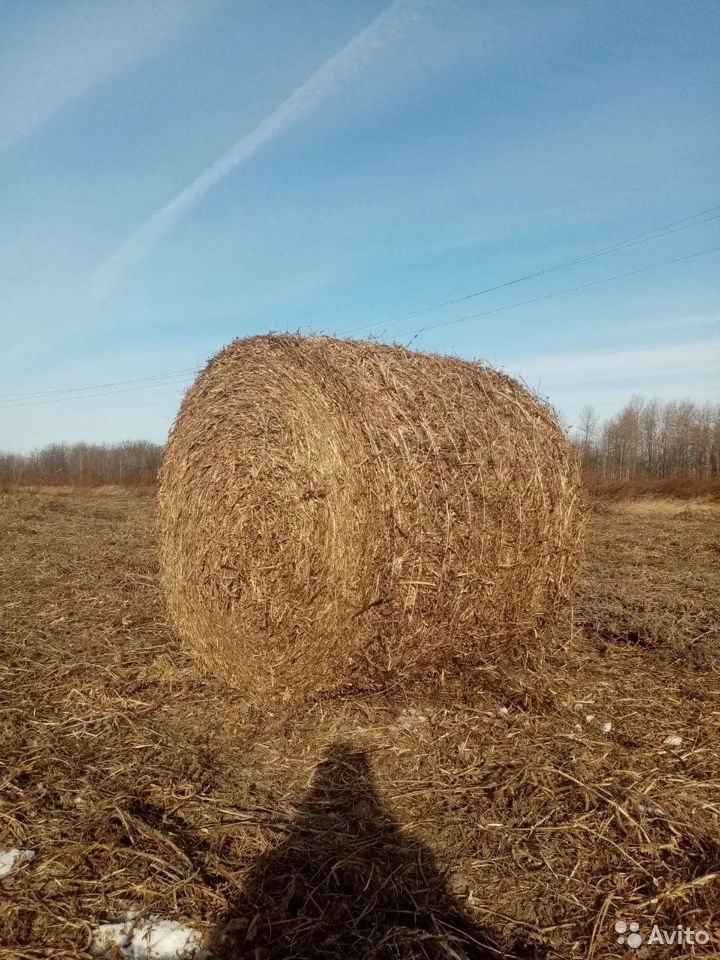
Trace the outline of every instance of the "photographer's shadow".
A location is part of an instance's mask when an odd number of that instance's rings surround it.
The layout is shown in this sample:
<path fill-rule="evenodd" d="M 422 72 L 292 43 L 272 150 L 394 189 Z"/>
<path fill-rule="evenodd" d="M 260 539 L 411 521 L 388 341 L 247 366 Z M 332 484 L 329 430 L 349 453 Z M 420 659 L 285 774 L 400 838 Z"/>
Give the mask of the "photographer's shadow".
<path fill-rule="evenodd" d="M 317 768 L 309 790 L 283 843 L 257 860 L 239 899 L 221 920 L 211 951 L 213 956 L 257 960 L 370 960 L 425 958 L 436 960 L 476 960 L 503 957 L 537 957 L 532 948 L 514 942 L 510 951 L 473 923 L 451 893 L 431 851 L 415 840 L 405 837 L 379 801 L 365 753 L 348 744 L 335 743 Z"/>

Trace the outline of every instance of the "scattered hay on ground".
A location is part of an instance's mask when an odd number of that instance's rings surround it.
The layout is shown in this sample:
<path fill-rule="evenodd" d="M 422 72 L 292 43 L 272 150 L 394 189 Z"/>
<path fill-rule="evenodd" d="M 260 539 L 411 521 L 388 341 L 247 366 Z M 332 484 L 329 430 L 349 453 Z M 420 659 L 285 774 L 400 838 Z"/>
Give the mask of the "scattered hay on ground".
<path fill-rule="evenodd" d="M 671 515 L 594 513 L 589 517 L 589 560 L 572 623 L 558 629 L 558 649 L 541 673 L 496 665 L 430 693 L 420 685 L 387 696 L 329 700 L 274 717 L 200 675 L 167 626 L 159 586 L 151 497 L 21 493 L 0 498 L 2 620 L 0 624 L 0 848 L 33 850 L 36 856 L 0 879 L 0 958 L 83 958 L 100 924 L 119 922 L 133 909 L 139 918 L 177 920 L 202 933 L 215 955 L 278 960 L 289 956 L 362 957 L 365 942 L 381 957 L 579 957 L 626 958 L 613 927 L 617 918 L 674 929 L 679 922 L 720 935 L 720 772 L 716 750 L 720 738 L 718 517 L 690 524 Z M 624 605 L 632 612 L 642 600 L 658 641 L 643 645 L 609 624 Z"/>

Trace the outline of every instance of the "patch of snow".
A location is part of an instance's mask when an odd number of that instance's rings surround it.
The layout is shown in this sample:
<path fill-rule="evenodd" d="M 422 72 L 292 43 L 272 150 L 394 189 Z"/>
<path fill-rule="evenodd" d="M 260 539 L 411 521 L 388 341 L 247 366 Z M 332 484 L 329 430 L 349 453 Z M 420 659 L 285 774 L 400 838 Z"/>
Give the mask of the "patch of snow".
<path fill-rule="evenodd" d="M 584 722 L 588 725 L 597 723 L 604 734 L 608 734 L 613 728 L 612 722 L 608 721 L 603 722 L 597 721 L 596 715 L 592 713 L 589 713 L 584 716 Z"/>
<path fill-rule="evenodd" d="M 429 718 L 427 714 L 423 712 L 420 708 L 415 707 L 411 707 L 403 710 L 401 714 L 401 719 L 404 724 L 411 725 L 427 722 Z"/>
<path fill-rule="evenodd" d="M 683 740 L 681 736 L 677 735 L 669 735 L 665 737 L 663 744 L 672 747 L 678 747 L 682 746 Z"/>
<path fill-rule="evenodd" d="M 95 930 L 89 952 L 94 956 L 113 956 L 118 949 L 123 956 L 135 960 L 207 960 L 209 954 L 202 946 L 202 937 L 197 931 L 174 920 L 164 920 L 154 914 L 145 919 L 136 919 L 134 912 L 129 912 L 125 922 L 102 924 Z"/>
<path fill-rule="evenodd" d="M 29 862 L 33 860 L 35 856 L 35 851 L 30 849 L 9 848 L 0 850 L 0 877 L 8 875 L 18 863 Z"/>

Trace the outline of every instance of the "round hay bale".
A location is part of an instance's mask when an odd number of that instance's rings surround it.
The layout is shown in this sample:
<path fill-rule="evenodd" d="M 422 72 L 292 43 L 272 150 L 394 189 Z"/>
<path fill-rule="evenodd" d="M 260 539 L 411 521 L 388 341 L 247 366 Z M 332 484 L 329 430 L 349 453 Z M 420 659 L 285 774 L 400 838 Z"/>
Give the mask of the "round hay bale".
<path fill-rule="evenodd" d="M 162 579 L 172 622 L 189 649 L 207 666 L 250 696 L 303 696 L 435 674 L 538 645 L 537 630 L 554 618 L 569 598 L 579 562 L 582 526 L 577 462 L 550 409 L 512 379 L 479 363 L 417 353 L 395 346 L 317 336 L 269 335 L 236 340 L 212 359 L 186 395 L 166 448 L 159 489 Z"/>

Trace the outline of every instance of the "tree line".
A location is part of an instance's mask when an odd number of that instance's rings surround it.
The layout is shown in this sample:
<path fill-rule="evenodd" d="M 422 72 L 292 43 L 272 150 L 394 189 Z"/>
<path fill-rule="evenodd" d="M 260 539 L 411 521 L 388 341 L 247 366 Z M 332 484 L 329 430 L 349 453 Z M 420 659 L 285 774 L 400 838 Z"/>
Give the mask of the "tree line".
<path fill-rule="evenodd" d="M 163 446 L 146 441 L 128 441 L 116 444 L 62 443 L 52 444 L 27 454 L 0 453 L 0 486 L 28 485 L 100 485 L 107 484 L 134 485 L 151 484 L 155 482 L 163 451 Z"/>
<path fill-rule="evenodd" d="M 720 489 L 720 404 L 699 405 L 690 401 L 663 402 L 635 396 L 614 416 L 601 420 L 592 406 L 585 406 L 570 434 L 581 460 L 588 485 L 654 483 L 675 485 L 667 492 L 678 492 L 683 486 L 688 490 L 699 490 L 704 487 Z M 146 441 L 127 441 L 115 444 L 52 444 L 28 454 L 0 453 L 0 485 L 95 485 L 110 484 L 133 485 L 154 484 L 164 446 Z"/>
<path fill-rule="evenodd" d="M 588 474 L 610 481 L 672 481 L 696 484 L 720 480 L 720 404 L 709 403 L 702 405 L 688 401 L 663 402 L 634 396 L 617 414 L 601 421 L 592 406 L 587 406 L 582 410 L 573 434 L 585 470 Z"/>

